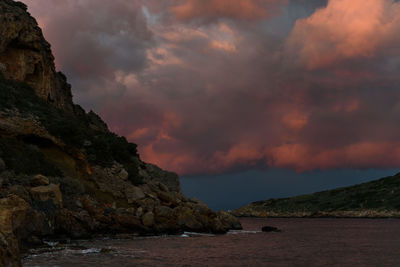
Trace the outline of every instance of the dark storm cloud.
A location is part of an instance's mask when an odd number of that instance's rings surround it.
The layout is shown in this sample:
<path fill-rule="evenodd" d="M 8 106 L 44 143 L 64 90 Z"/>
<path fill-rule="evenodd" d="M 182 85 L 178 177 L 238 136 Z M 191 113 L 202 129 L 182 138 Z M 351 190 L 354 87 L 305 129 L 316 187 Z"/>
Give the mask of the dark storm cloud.
<path fill-rule="evenodd" d="M 126 0 L 106 1 L 91 0 L 79 1 L 42 0 L 38 1 L 25 0 L 24 2 L 29 6 L 29 11 L 37 18 L 44 31 L 46 39 L 52 44 L 56 59 L 57 67 L 66 73 L 72 82 L 80 90 L 75 90 L 79 97 L 86 98 L 84 91 L 95 90 L 101 94 L 98 90 L 104 89 L 105 85 L 110 86 L 109 91 L 114 91 L 120 86 L 114 83 L 116 71 L 136 72 L 141 71 L 146 65 L 146 49 L 151 43 L 151 31 L 148 30 L 146 20 L 139 2 Z M 85 103 L 92 101 L 89 99 L 82 99 Z M 120 91 L 124 89 L 119 87 Z"/>
<path fill-rule="evenodd" d="M 207 0 L 165 1 L 70 1 L 27 0 L 31 11 L 38 17 L 47 37 L 53 44 L 59 67 L 71 75 L 79 102 L 100 112 L 112 129 L 138 143 L 143 158 L 181 173 L 221 172 L 256 167 L 274 167 L 304 170 L 338 168 L 394 167 L 400 165 L 399 127 L 400 103 L 398 90 L 400 66 L 399 48 L 400 5 L 392 0 L 270 1 L 255 0 L 230 2 L 229 8 L 225 8 L 226 1 Z M 44 3 L 53 8 L 48 10 L 42 8 Z"/>

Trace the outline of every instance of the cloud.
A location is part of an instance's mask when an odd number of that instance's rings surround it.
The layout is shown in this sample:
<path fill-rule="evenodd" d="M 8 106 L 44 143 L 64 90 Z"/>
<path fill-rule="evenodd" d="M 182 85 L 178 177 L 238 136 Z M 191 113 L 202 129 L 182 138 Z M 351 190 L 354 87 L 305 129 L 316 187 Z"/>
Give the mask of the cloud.
<path fill-rule="evenodd" d="M 277 15 L 280 11 L 279 6 L 287 4 L 287 0 L 186 0 L 184 1 L 173 1 L 170 10 L 179 21 L 189 21 L 193 20 L 214 21 L 223 18 L 237 19 L 247 21 L 254 21 Z"/>
<path fill-rule="evenodd" d="M 43 29 L 46 38 L 52 45 L 57 67 L 66 73 L 76 87 L 75 93 L 79 93 L 79 97 L 85 97 L 80 91 L 97 90 L 105 82 L 115 90 L 118 86 L 114 82 L 114 74 L 119 71 L 132 72 L 141 71 L 147 65 L 147 47 L 151 46 L 152 33 L 148 28 L 146 19 L 140 4 L 136 1 L 120 0 L 112 1 L 99 0 L 71 1 L 51 0 L 24 0 L 32 14 L 37 17 L 40 25 Z M 89 98 L 84 102 L 90 102 Z"/>
<path fill-rule="evenodd" d="M 391 0 L 369 0 L 291 1 L 281 12 L 275 13 L 285 1 L 229 1 L 230 5 L 222 8 L 227 1 L 119 1 L 69 0 L 60 1 L 40 0 L 26 0 L 30 10 L 40 21 L 57 57 L 57 66 L 68 74 L 74 85 L 73 90 L 78 102 L 99 112 L 113 130 L 139 144 L 139 151 L 143 159 L 182 174 L 220 173 L 252 168 L 285 168 L 299 171 L 338 168 L 384 168 L 400 166 L 398 137 L 400 133 L 400 100 L 398 90 L 400 82 L 400 64 L 398 31 L 399 3 Z"/>
<path fill-rule="evenodd" d="M 373 58 L 381 55 L 382 49 L 389 46 L 392 54 L 400 51 L 393 46 L 394 42 L 399 44 L 400 40 L 397 34 L 400 28 L 400 3 L 390 0 L 356 0 L 352 1 L 344 0 L 330 0 L 325 8 L 318 9 L 313 15 L 307 18 L 298 20 L 287 42 L 288 49 L 292 56 L 298 53 L 298 60 L 309 69 L 313 69 L 330 66 L 345 61 L 356 60 L 362 58 Z"/>

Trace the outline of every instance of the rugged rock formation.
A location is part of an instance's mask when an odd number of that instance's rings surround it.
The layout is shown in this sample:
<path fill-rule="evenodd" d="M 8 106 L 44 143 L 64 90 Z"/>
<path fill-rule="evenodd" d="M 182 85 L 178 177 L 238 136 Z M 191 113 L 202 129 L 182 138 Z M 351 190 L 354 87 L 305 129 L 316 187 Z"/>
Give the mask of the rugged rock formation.
<path fill-rule="evenodd" d="M 0 70 L 6 78 L 25 82 L 35 89 L 37 95 L 53 103 L 57 106 L 64 109 L 72 109 L 72 97 L 70 87 L 66 82 L 65 76 L 55 71 L 54 60 L 50 49 L 50 45 L 44 38 L 41 30 L 38 26 L 35 19 L 30 16 L 26 11 L 26 6 L 22 3 L 9 0 L 1 0 L 0 5 Z"/>
<path fill-rule="evenodd" d="M 137 153 L 136 145 L 110 132 L 104 122 L 93 112 L 86 113 L 82 108 L 72 103 L 70 88 L 62 74 L 56 72 L 49 44 L 45 40 L 36 22 L 27 12 L 24 4 L 8 0 L 1 0 L 0 6 L 0 266 L 18 266 L 20 250 L 43 244 L 43 238 L 79 238 L 122 233 L 147 234 L 179 233 L 185 231 L 224 233 L 230 229 L 242 228 L 237 219 L 224 212 L 215 213 L 199 200 L 186 198 L 181 192 L 178 175 L 164 171 L 154 165 L 143 162 Z"/>

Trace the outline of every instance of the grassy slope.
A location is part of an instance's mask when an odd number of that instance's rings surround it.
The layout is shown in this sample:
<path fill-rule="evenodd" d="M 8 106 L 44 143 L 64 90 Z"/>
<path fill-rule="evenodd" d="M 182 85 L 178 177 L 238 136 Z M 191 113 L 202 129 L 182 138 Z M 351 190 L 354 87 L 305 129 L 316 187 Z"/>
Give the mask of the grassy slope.
<path fill-rule="evenodd" d="M 303 213 L 306 215 L 311 215 L 317 213 L 324 213 L 350 211 L 362 211 L 369 210 L 386 212 L 393 211 L 400 211 L 400 173 L 398 175 L 387 177 L 374 181 L 353 186 L 324 191 L 312 194 L 280 199 L 273 199 L 255 202 L 248 205 L 233 212 L 237 215 L 240 213 L 250 214 L 252 210 L 254 215 L 265 213 L 269 213 L 278 216 L 283 214 L 287 215 L 299 213 Z"/>

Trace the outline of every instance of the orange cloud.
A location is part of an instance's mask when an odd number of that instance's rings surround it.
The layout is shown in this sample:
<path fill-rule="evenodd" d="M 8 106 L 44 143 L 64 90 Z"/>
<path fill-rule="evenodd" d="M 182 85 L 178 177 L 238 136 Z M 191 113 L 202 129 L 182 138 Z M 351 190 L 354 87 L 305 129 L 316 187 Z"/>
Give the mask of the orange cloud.
<path fill-rule="evenodd" d="M 299 172 L 310 171 L 316 169 L 352 168 L 356 167 L 359 168 L 392 168 L 400 165 L 400 143 L 380 142 L 361 142 L 337 148 L 324 150 L 319 148 L 303 144 L 285 144 L 270 150 L 272 160 L 268 165 L 280 168 L 285 168 L 294 169 Z"/>
<path fill-rule="evenodd" d="M 315 69 L 328 66 L 344 60 L 360 58 L 370 58 L 376 56 L 378 49 L 397 35 L 400 29 L 400 3 L 390 0 L 329 0 L 328 5 L 324 8 L 319 9 L 311 16 L 307 18 L 298 20 L 286 44 L 291 56 L 298 55 L 301 63 L 306 65 L 308 69 Z"/>
<path fill-rule="evenodd" d="M 308 122 L 308 116 L 305 114 L 301 112 L 297 111 L 293 111 L 285 115 L 282 120 L 285 125 L 294 130 L 299 130 L 303 128 Z"/>
<path fill-rule="evenodd" d="M 215 50 L 219 50 L 228 53 L 236 53 L 237 51 L 237 49 L 235 45 L 228 42 L 217 41 L 215 40 L 211 42 L 210 47 Z"/>
<path fill-rule="evenodd" d="M 172 12 L 179 21 L 188 21 L 194 19 L 208 19 L 225 17 L 228 18 L 250 21 L 262 19 L 273 15 L 279 12 L 278 5 L 287 4 L 287 0 L 188 0 L 184 1 L 175 1 L 175 5 L 170 8 Z"/>

